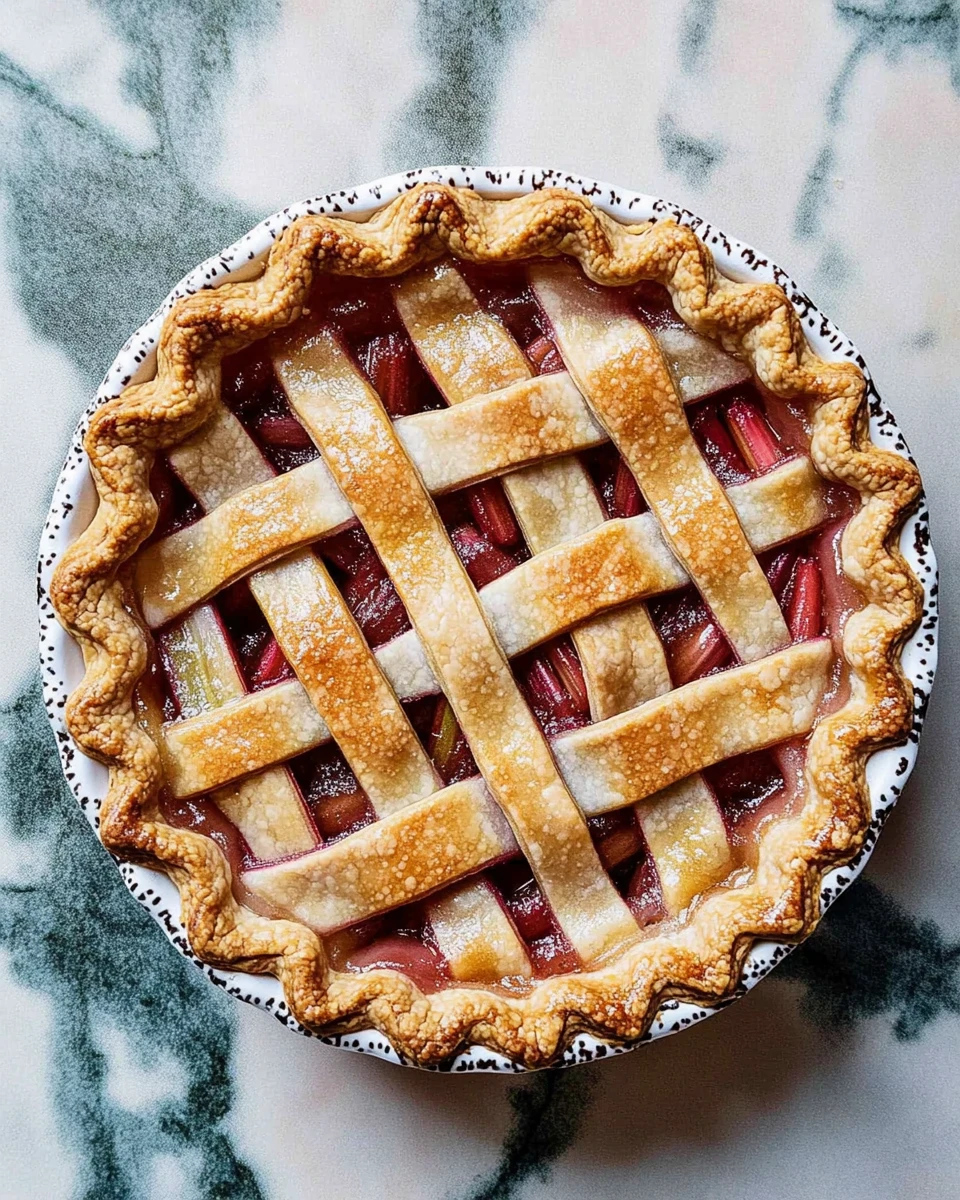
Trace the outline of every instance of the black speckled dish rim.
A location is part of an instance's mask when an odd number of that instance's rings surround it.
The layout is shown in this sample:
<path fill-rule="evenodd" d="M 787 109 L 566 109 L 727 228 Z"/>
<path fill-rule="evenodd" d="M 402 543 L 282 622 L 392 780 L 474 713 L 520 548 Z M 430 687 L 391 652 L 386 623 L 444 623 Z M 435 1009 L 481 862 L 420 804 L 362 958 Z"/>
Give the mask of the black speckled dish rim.
<path fill-rule="evenodd" d="M 124 344 L 74 434 L 41 537 L 38 566 L 41 671 L 45 706 L 54 731 L 65 776 L 86 818 L 96 831 L 101 800 L 107 789 L 107 768 L 78 752 L 64 726 L 63 713 L 68 694 L 81 682 L 81 651 L 55 619 L 48 591 L 53 569 L 63 551 L 88 524 L 96 508 L 96 495 L 81 442 L 93 411 L 128 385 L 151 379 L 155 370 L 157 340 L 164 317 L 179 296 L 256 276 L 275 239 L 299 216 L 321 212 L 363 218 L 419 183 L 434 181 L 472 188 L 484 196 L 505 198 L 556 185 L 581 194 L 614 217 L 631 223 L 669 216 L 690 227 L 711 250 L 720 270 L 732 279 L 773 281 L 783 287 L 798 313 L 811 346 L 824 358 L 854 360 L 865 373 L 868 386 L 870 429 L 874 443 L 909 458 L 909 451 L 895 420 L 875 389 L 868 367 L 852 342 L 821 312 L 791 278 L 771 260 L 687 210 L 665 201 L 565 172 L 528 167 L 503 169 L 454 166 L 418 169 L 291 205 L 261 222 L 245 236 L 189 273 L 143 326 Z M 915 688 L 913 728 L 903 742 L 872 754 L 865 768 L 873 816 L 862 848 L 851 862 L 823 876 L 820 911 L 825 911 L 862 871 L 915 763 L 920 733 L 936 668 L 938 621 L 936 560 L 930 542 L 927 502 L 924 495 L 903 528 L 899 547 L 922 585 L 924 600 L 921 622 L 901 653 L 903 669 Z M 164 873 L 120 861 L 117 866 L 129 890 L 158 923 L 175 947 L 229 994 L 269 1012 L 291 1030 L 314 1037 L 292 1017 L 277 978 L 217 969 L 200 962 L 190 949 L 181 921 L 178 889 Z M 661 1006 L 645 1036 L 633 1043 L 615 1047 L 589 1035 L 578 1036 L 558 1064 L 569 1066 L 619 1054 L 702 1021 L 753 988 L 794 946 L 758 939 L 747 956 L 735 995 L 710 1008 L 670 999 Z M 435 1070 L 521 1073 L 525 1069 L 482 1047 L 472 1045 Z M 319 1038 L 327 1044 L 414 1066 L 375 1030 Z"/>

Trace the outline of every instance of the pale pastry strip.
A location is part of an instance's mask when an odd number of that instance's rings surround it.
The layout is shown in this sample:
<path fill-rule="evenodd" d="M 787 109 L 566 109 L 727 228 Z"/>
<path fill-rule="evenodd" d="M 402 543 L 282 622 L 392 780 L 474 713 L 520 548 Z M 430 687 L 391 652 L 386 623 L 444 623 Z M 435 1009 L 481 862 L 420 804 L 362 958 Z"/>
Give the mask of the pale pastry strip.
<path fill-rule="evenodd" d="M 751 371 L 746 364 L 726 352 L 716 342 L 693 331 L 677 318 L 677 324 L 650 329 L 669 365 L 681 398 L 686 403 L 749 380 Z"/>
<path fill-rule="evenodd" d="M 611 805 L 596 802 L 607 787 L 620 785 L 620 804 L 637 803 L 659 790 L 644 821 L 655 857 L 664 861 L 662 883 L 667 909 L 677 911 L 717 879 L 724 862 L 718 813 L 709 810 L 706 794 L 694 790 L 703 784 L 670 788 L 718 758 L 743 753 L 774 740 L 806 733 L 812 726 L 832 652 L 828 638 L 793 646 L 762 661 L 700 680 L 600 724 L 566 734 L 553 743 L 575 787 L 583 782 L 586 791 L 577 797 L 585 812 L 606 811 Z M 294 859 L 245 872 L 243 883 L 277 911 L 291 915 L 325 933 L 426 896 L 517 851 L 517 843 L 481 778 L 449 787 L 337 842 Z M 585 735 L 593 736 L 594 746 L 583 746 Z M 590 774 L 591 755 L 601 764 Z"/>
<path fill-rule="evenodd" d="M 286 768 L 273 767 L 246 780 L 212 791 L 211 798 L 224 815 L 237 826 L 255 856 L 260 859 L 274 859 L 310 849 L 318 842 L 298 788 Z M 167 654 L 176 675 L 174 685 L 182 710 L 197 712 L 213 711 L 245 695 L 245 688 L 226 637 L 217 617 L 207 605 L 193 611 L 167 635 Z"/>
<path fill-rule="evenodd" d="M 378 815 L 382 817 L 437 790 L 439 783 L 431 762 L 337 588 L 323 565 L 311 551 L 302 551 L 251 576 L 250 589 L 309 698 L 350 765 Z"/>
<path fill-rule="evenodd" d="M 208 513 L 214 510 L 232 496 L 274 477 L 275 473 L 239 420 L 224 404 L 219 403 L 211 416 L 197 432 L 167 453 L 169 463 Z"/>
<path fill-rule="evenodd" d="M 375 649 L 374 653 L 381 669 L 399 698 L 405 701 L 438 694 L 441 689 L 423 646 L 415 630 L 411 629 Z"/>
<path fill-rule="evenodd" d="M 569 540 L 580 537 L 599 527 L 606 519 L 591 480 L 579 462 L 569 456 L 539 463 L 502 477 L 503 487 L 530 549 L 535 557 Z"/>
<path fill-rule="evenodd" d="M 670 786 L 636 806 L 636 813 L 659 877 L 664 911 L 670 916 L 676 916 L 695 898 L 725 878 L 731 871 L 733 860 L 723 820 L 713 793 L 700 775 L 693 775 Z"/>
<path fill-rule="evenodd" d="M 236 493 L 195 523 L 146 548 L 136 560 L 134 583 L 146 622 L 154 629 L 248 572 L 338 529 L 353 519 L 353 515 L 320 459 Z"/>
<path fill-rule="evenodd" d="M 203 605 L 195 609 L 164 633 L 163 647 L 172 675 L 171 685 L 181 718 L 187 719 L 229 703 L 244 695 L 246 690 L 233 653 L 218 616 L 211 606 Z"/>
<path fill-rule="evenodd" d="M 271 861 L 309 850 L 317 844 L 319 839 L 306 813 L 303 800 L 287 769 L 277 766 L 211 792 L 211 798 L 228 819 L 240 830 L 256 858 L 263 861 Z"/>
<path fill-rule="evenodd" d="M 590 701 L 591 712 L 600 721 L 670 690 L 669 670 L 661 646 L 658 654 L 653 638 L 659 638 L 644 604 L 634 603 L 626 610 L 618 609 L 593 617 L 572 631 Z"/>
<path fill-rule="evenodd" d="M 525 977 L 532 973 L 529 960 L 508 916 L 490 884 L 481 878 L 456 885 L 440 894 L 429 906 L 429 918 L 438 947 L 448 962 L 454 980 L 492 982 L 508 977 Z"/>
<path fill-rule="evenodd" d="M 758 477 L 727 489 L 726 495 L 735 512 L 750 545 L 755 552 L 761 552 L 813 530 L 827 520 L 828 512 L 823 484 L 811 459 L 807 457 L 796 457 Z"/>
<path fill-rule="evenodd" d="M 637 926 L 602 867 L 583 818 L 561 780 L 547 744 L 486 621 L 482 607 L 412 463 L 408 459 L 379 400 L 329 330 L 321 330 L 303 341 L 278 348 L 274 363 L 292 405 L 321 448 L 338 483 L 364 527 L 392 579 L 470 745 L 482 775 L 507 816 L 565 934 L 585 962 L 593 962 L 637 937 Z"/>
<path fill-rule="evenodd" d="M 675 589 L 687 581 L 683 572 L 660 538 L 655 520 L 648 512 L 632 519 L 605 522 L 586 535 L 547 550 L 481 589 L 480 598 L 506 655 L 512 657 L 612 607 L 637 598 Z"/>
<path fill-rule="evenodd" d="M 162 734 L 167 764 L 167 781 L 174 796 L 181 798 L 202 793 L 278 762 L 288 760 L 329 740 L 330 731 L 314 707 L 300 681 L 292 680 L 250 693 L 232 703 L 185 721 L 175 721 L 164 725 Z"/>
<path fill-rule="evenodd" d="M 674 552 L 683 563 L 742 661 L 749 662 L 768 654 L 790 640 L 784 618 L 733 509 L 694 440 L 666 362 L 650 331 L 607 291 L 590 287 L 578 272 L 564 264 L 549 263 L 530 268 L 535 293 L 551 323 L 562 357 L 584 396 L 626 460 Z"/>
<path fill-rule="evenodd" d="M 444 259 L 403 275 L 392 287 L 396 306 L 421 359 L 448 403 L 454 406 L 485 393 L 495 392 L 517 382 L 530 380 L 533 374 L 525 354 L 498 320 L 481 309 L 472 291 L 451 260 Z"/>
<path fill-rule="evenodd" d="M 519 381 L 501 390 L 478 395 L 451 408 L 435 410 L 404 417 L 395 423 L 396 432 L 431 493 L 440 494 L 477 480 L 542 460 L 598 445 L 608 440 L 606 433 L 596 421 L 568 373 L 560 372 Z"/>
<path fill-rule="evenodd" d="M 551 743 L 565 780 L 585 814 L 592 816 L 634 803 L 714 763 L 806 733 L 812 727 L 818 702 L 825 688 L 832 655 L 831 640 L 822 638 L 793 645 L 764 659 L 697 680 L 619 716 L 563 735 Z"/>
<path fill-rule="evenodd" d="M 393 287 L 397 307 L 420 357 L 450 405 L 469 404 L 473 395 L 496 392 L 507 376 L 526 381 L 532 376 L 529 361 L 504 326 L 484 311 L 466 281 L 451 261 L 446 260 L 405 276 Z M 609 617 L 600 625 L 572 635 L 579 653 L 592 657 L 584 670 L 592 718 L 598 720 L 612 714 L 608 704 L 614 693 L 629 707 L 650 697 L 644 690 L 653 681 L 657 691 L 666 691 L 671 683 L 662 647 L 645 610 L 636 607 Z M 603 524 L 605 516 L 588 473 L 580 462 L 571 457 L 531 466 L 503 477 L 503 488 L 534 556 L 567 539 L 583 535 Z M 577 414 L 578 427 L 592 434 L 597 424 L 582 408 Z M 561 393 L 569 409 L 575 409 L 575 389 L 565 382 Z M 578 624 L 593 614 L 577 612 L 570 624 Z M 632 648 L 629 656 L 621 653 L 624 646 Z"/>
<path fill-rule="evenodd" d="M 645 642 L 637 653 L 635 639 L 616 620 L 618 612 L 597 616 L 586 602 L 592 597 L 599 606 L 621 605 L 656 594 L 656 580 L 667 590 L 685 585 L 690 579 L 668 550 L 651 513 L 602 524 L 591 533 L 536 556 L 480 590 L 479 596 L 499 642 L 512 654 L 522 653 L 572 627 L 572 616 L 542 591 L 558 579 L 566 589 L 580 588 L 580 610 L 593 618 L 576 630 L 585 674 L 606 654 L 615 668 L 592 677 L 601 705 L 613 715 L 633 706 L 627 702 L 639 687 L 647 699 L 662 692 L 662 671 L 648 656 Z M 166 725 L 163 736 L 175 765 L 175 795 L 193 794 L 317 745 L 331 736 L 326 724 L 304 714 L 310 703 L 304 695 L 292 700 L 293 685 L 283 685 L 276 698 L 276 720 L 272 716 L 274 687 L 242 699 L 216 717 L 206 716 L 192 729 L 194 718 Z M 758 552 L 819 525 L 825 517 L 821 490 L 806 488 L 810 460 L 792 460 L 771 473 L 729 490 L 736 509 L 743 512 L 753 548 Z M 411 629 L 374 651 L 381 670 L 401 701 L 437 693 L 440 688 L 416 631 Z M 256 708 L 257 720 L 266 720 L 277 733 L 273 751 L 263 738 L 256 742 L 269 756 L 252 764 L 244 706 Z M 297 716 L 285 735 L 282 716 L 293 703 Z M 636 655 L 629 671 L 615 671 L 621 656 Z M 599 629 L 603 639 L 596 648 L 588 643 Z M 617 689 L 618 679 L 628 680 L 623 692 Z M 603 628 L 609 618 L 613 629 Z M 763 535 L 773 533 L 770 543 Z"/>
<path fill-rule="evenodd" d="M 244 886 L 277 913 L 291 916 L 324 935 L 379 914 L 423 898 L 440 888 L 516 852 L 517 844 L 505 818 L 479 778 L 452 785 L 332 844 L 293 859 L 243 872 Z"/>

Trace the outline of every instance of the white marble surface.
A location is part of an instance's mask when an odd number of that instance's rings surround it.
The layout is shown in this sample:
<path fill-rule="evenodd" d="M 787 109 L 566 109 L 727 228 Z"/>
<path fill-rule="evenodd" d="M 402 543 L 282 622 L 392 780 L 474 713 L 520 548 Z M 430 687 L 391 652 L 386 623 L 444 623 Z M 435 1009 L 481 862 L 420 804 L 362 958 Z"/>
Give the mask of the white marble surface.
<path fill-rule="evenodd" d="M 0 446 L 5 571 L 0 581 L 4 770 L 0 793 L 0 1157 L 4 1195 L 23 1196 L 627 1196 L 952 1197 L 960 1190 L 959 1108 L 953 1083 L 960 1060 L 958 856 L 955 615 L 957 428 L 952 367 L 960 343 L 953 284 L 960 219 L 956 161 L 960 140 L 960 6 L 939 0 L 608 2 L 544 0 L 263 4 L 234 0 L 187 20 L 172 2 L 2 0 L 0 26 L 1 397 L 7 432 Z M 64 801 L 36 697 L 33 562 L 40 525 L 73 424 L 119 344 L 187 268 L 287 201 L 408 166 L 466 160 L 562 166 L 682 202 L 781 262 L 862 348 L 919 461 L 927 485 L 945 586 L 941 669 L 917 771 L 844 918 L 830 919 L 789 983 L 772 980 L 707 1025 L 599 1067 L 526 1081 L 443 1077 L 407 1072 L 297 1038 L 259 1013 L 225 1001 L 179 961 L 128 898 L 104 883 L 110 867 Z M 838 1030 L 808 986 L 836 963 L 854 964 L 828 994 L 841 998 L 850 1023 Z"/>

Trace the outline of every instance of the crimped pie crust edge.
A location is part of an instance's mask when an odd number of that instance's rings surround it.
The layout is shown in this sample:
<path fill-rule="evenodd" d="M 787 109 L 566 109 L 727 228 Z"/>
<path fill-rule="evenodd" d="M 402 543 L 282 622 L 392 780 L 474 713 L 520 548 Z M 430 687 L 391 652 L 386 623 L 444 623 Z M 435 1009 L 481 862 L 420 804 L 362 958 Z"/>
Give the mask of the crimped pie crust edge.
<path fill-rule="evenodd" d="M 919 492 L 919 476 L 910 462 L 869 442 L 865 422 L 863 374 L 851 363 L 824 363 L 807 345 L 794 310 L 779 286 L 735 283 L 717 276 L 710 253 L 689 229 L 667 221 L 625 227 L 571 192 L 544 189 L 513 200 L 486 200 L 466 189 L 423 183 L 360 224 L 320 215 L 298 219 L 275 244 L 265 273 L 251 282 L 230 284 L 178 300 L 163 325 L 156 380 L 129 388 L 95 413 L 85 441 L 102 501 L 97 516 L 57 566 L 51 592 L 58 616 L 83 648 L 88 672 L 66 708 L 67 727 L 84 750 L 111 766 L 111 785 L 101 811 L 101 837 L 113 853 L 165 868 L 180 888 L 184 921 L 193 950 L 204 960 L 224 967 L 277 973 L 294 1015 L 305 1026 L 325 1033 L 374 1026 L 417 1062 L 436 1064 L 466 1042 L 483 1044 L 533 1068 L 549 1063 L 583 1030 L 617 1041 L 637 1039 L 667 995 L 713 1002 L 731 993 L 753 936 L 803 937 L 817 922 L 820 873 L 857 852 L 870 819 L 862 765 L 869 751 L 909 729 L 912 694 L 898 664 L 900 646 L 920 615 L 921 592 L 893 541 L 900 524 Z M 763 384 L 778 394 L 820 397 L 810 453 L 821 473 L 857 488 L 866 502 L 844 533 L 844 569 L 866 595 L 867 606 L 848 620 L 843 650 L 858 685 L 845 708 L 820 723 L 809 746 L 807 801 L 798 816 L 774 825 L 763 839 L 757 873 L 749 886 L 707 895 L 682 930 L 641 941 L 604 970 L 547 980 L 522 999 L 464 987 L 424 997 L 407 978 L 392 971 L 326 977 L 319 940 L 301 925 L 256 917 L 233 900 L 226 861 L 209 838 L 158 821 L 153 801 L 160 774 L 156 748 L 134 722 L 129 698 L 146 659 L 142 633 L 125 608 L 118 570 L 152 528 L 155 510 L 146 482 L 154 449 L 175 444 L 199 426 L 217 389 L 219 356 L 296 318 L 312 263 L 349 273 L 396 274 L 445 250 L 483 262 L 557 251 L 576 256 L 592 279 L 614 285 L 652 277 L 669 286 L 679 315 L 690 325 L 748 360 Z"/>

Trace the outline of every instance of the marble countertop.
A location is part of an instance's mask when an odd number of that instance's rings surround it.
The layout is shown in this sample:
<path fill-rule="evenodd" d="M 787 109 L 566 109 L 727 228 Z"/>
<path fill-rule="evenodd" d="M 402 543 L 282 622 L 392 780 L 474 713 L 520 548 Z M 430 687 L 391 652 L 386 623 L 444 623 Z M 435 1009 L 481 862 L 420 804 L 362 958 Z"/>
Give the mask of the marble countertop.
<path fill-rule="evenodd" d="M 953 281 L 960 235 L 960 3 L 952 0 L 611 0 L 603 5 L 574 0 L 232 0 L 187 6 L 174 0 L 4 0 L 0 36 L 0 403 L 8 432 L 0 444 L 2 572 L 0 764 L 0 1192 L 9 1197 L 330 1197 L 463 1198 L 668 1196 L 950 1198 L 960 1193 L 960 947 L 958 743 L 949 713 L 957 709 L 956 379 L 960 335 Z M 678 201 L 763 250 L 789 270 L 862 349 L 923 470 L 945 584 L 941 665 L 917 769 L 862 880 L 833 908 L 816 935 L 749 997 L 701 1027 L 598 1066 L 524 1078 L 435 1076 L 404 1070 L 293 1036 L 267 1017 L 220 994 L 174 952 L 126 892 L 66 791 L 39 697 L 33 573 L 38 534 L 73 426 L 118 347 L 187 269 L 287 202 L 410 166 L 460 161 L 563 167 Z"/>

